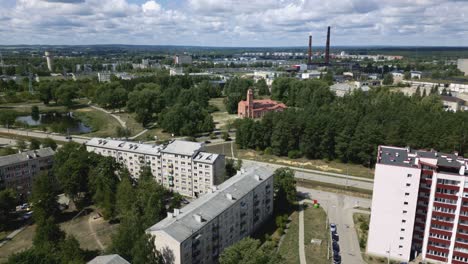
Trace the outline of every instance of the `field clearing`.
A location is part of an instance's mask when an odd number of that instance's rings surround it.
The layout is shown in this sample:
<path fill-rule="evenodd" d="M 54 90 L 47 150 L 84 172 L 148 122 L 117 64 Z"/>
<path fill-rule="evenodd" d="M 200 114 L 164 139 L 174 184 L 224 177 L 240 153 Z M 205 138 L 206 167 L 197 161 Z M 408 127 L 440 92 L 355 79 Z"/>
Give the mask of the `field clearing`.
<path fill-rule="evenodd" d="M 228 124 L 232 123 L 234 120 L 238 118 L 236 114 L 228 114 L 228 113 L 225 106 L 223 102 L 224 98 L 214 98 L 210 99 L 209 104 L 215 106 L 220 110 L 215 112 L 211 114 L 215 123 L 215 128 L 223 131 L 227 130 L 228 126 Z"/>
<path fill-rule="evenodd" d="M 313 208 L 310 204 L 304 211 L 304 233 L 305 251 L 307 263 L 327 264 L 331 262 L 327 258 L 328 251 L 329 231 L 328 227 L 324 228 L 326 224 L 327 217 L 325 211 L 321 208 Z M 319 245 L 313 244 L 310 243 L 311 239 L 319 239 L 323 242 Z"/>
<path fill-rule="evenodd" d="M 220 144 L 208 145 L 204 148 L 206 148 L 206 151 L 216 153 L 225 155 L 227 157 L 233 158 L 232 157 L 231 145 L 233 145 L 234 156 L 237 157 L 237 148 L 234 142 L 233 141 L 229 141 L 229 142 L 222 143 Z"/>
<path fill-rule="evenodd" d="M 299 259 L 299 246 L 298 242 L 299 236 L 299 212 L 294 212 L 290 217 L 291 221 L 281 244 L 279 248 L 279 252 L 284 259 L 284 264 L 299 264 L 300 260 Z"/>
<path fill-rule="evenodd" d="M 290 159 L 287 157 L 280 157 L 273 155 L 261 154 L 258 152 L 253 150 L 237 149 L 238 158 L 245 159 L 254 160 L 271 163 L 302 168 L 307 169 L 317 170 L 327 172 L 345 174 L 358 177 L 368 178 L 372 179 L 374 175 L 374 170 L 357 164 L 350 164 L 342 163 L 338 161 L 316 160 L 311 160 L 304 158 L 294 159 Z"/>
<path fill-rule="evenodd" d="M 94 220 L 93 217 L 93 213 L 86 215 L 81 215 L 73 220 L 69 220 L 60 224 L 61 229 L 67 233 L 67 235 L 73 235 L 79 242 L 82 249 L 102 251 L 102 250 L 96 239 L 98 239 L 106 249 L 111 243 L 111 237 L 117 230 L 118 224 L 110 224 L 101 218 Z M 34 224 L 27 227 L 10 241 L 0 248 L 0 263 L 6 262 L 9 256 L 27 249 L 31 247 L 36 228 L 36 224 Z"/>

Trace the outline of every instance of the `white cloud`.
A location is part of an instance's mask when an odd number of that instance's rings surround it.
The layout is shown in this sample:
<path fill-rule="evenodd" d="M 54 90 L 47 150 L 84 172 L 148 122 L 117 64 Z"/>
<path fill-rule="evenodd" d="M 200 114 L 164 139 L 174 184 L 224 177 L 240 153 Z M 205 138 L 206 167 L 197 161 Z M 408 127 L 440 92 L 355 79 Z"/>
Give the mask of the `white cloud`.
<path fill-rule="evenodd" d="M 142 5 L 142 8 L 143 12 L 159 12 L 161 9 L 161 7 L 157 2 L 153 1 L 148 1 Z"/>
<path fill-rule="evenodd" d="M 132 0 L 18 0 L 13 4 L 8 0 L 0 0 L 0 6 L 3 1 L 8 1 L 0 11 L 0 19 L 2 26 L 0 33 L 0 44 L 83 44 L 108 43 L 198 45 L 261 46 L 306 45 L 308 32 L 314 35 L 314 44 L 323 45 L 327 26 L 332 25 L 332 43 L 336 45 L 390 44 L 399 45 L 466 45 L 468 41 L 467 27 L 468 21 L 468 2 L 459 0 L 444 1 L 428 0 L 397 0 L 389 1 L 367 0 L 338 0 L 334 1 L 312 0 L 180 0 L 176 2 L 148 0 L 142 4 L 131 3 Z"/>

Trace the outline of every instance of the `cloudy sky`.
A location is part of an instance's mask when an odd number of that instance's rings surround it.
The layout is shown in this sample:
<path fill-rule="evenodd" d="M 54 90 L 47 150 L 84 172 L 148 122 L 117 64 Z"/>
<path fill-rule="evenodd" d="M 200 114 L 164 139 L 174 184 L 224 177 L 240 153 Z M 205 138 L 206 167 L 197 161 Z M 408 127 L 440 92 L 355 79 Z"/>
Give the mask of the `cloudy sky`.
<path fill-rule="evenodd" d="M 324 46 L 326 29 L 329 24 L 332 28 L 332 45 L 393 45 L 468 46 L 468 0 L 148 0 L 0 0 L 0 45 L 17 44 L 128 44 L 163 45 L 234 46 L 307 46 L 307 37 L 310 32 L 313 36 L 315 45 Z"/>

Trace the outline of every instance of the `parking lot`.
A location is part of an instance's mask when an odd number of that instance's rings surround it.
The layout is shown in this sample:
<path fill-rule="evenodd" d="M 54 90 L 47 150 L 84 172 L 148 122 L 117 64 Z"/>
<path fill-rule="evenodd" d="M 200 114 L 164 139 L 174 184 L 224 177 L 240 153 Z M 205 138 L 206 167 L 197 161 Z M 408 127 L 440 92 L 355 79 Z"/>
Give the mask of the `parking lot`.
<path fill-rule="evenodd" d="M 339 236 L 338 244 L 341 257 L 341 263 L 350 264 L 360 264 L 364 263 L 362 258 L 358 240 L 355 230 L 352 215 L 356 211 L 355 207 L 369 208 L 372 204 L 370 199 L 359 198 L 351 196 L 347 196 L 342 194 L 333 193 L 297 187 L 298 192 L 305 194 L 312 200 L 317 200 L 327 213 L 329 222 L 336 224 L 337 233 Z M 330 251 L 331 259 L 333 259 L 333 250 Z"/>

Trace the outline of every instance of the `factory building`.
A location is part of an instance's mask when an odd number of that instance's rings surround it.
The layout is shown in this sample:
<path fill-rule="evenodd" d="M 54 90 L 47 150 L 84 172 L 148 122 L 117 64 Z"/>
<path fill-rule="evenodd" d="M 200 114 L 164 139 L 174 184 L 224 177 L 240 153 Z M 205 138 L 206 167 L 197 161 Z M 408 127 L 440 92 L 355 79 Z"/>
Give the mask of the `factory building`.
<path fill-rule="evenodd" d="M 146 166 L 150 168 L 155 180 L 166 188 L 190 197 L 197 197 L 206 193 L 214 186 L 218 185 L 224 181 L 225 175 L 225 159 L 224 155 L 205 152 L 203 143 L 175 140 L 165 145 L 161 145 L 145 144 L 116 140 L 93 138 L 86 143 L 87 150 L 105 156 L 109 156 L 114 158 L 126 167 L 134 178 L 139 178 L 141 170 Z"/>
<path fill-rule="evenodd" d="M 255 166 L 241 171 L 217 187 L 212 189 L 209 193 L 197 199 L 182 209 L 175 209 L 173 213 L 168 213 L 167 217 L 153 226 L 145 231 L 154 236 L 156 249 L 161 252 L 165 262 L 175 264 L 218 263 L 218 257 L 223 250 L 257 230 L 273 214 L 273 171 L 267 167 Z"/>
<path fill-rule="evenodd" d="M 42 171 L 52 168 L 53 162 L 53 157 L 55 153 L 51 148 L 42 148 L 42 149 L 26 151 L 11 155 L 0 157 L 0 188 L 10 188 L 16 190 L 17 194 L 27 195 L 31 193 L 34 177 L 38 175 Z"/>
<path fill-rule="evenodd" d="M 468 181 L 467 160 L 457 154 L 444 154 L 436 151 L 414 150 L 407 148 L 380 146 L 378 150 L 377 162 L 375 170 L 374 186 L 367 251 L 370 254 L 406 262 L 418 256 L 424 261 L 435 263 L 448 263 L 459 264 L 468 262 Z"/>

